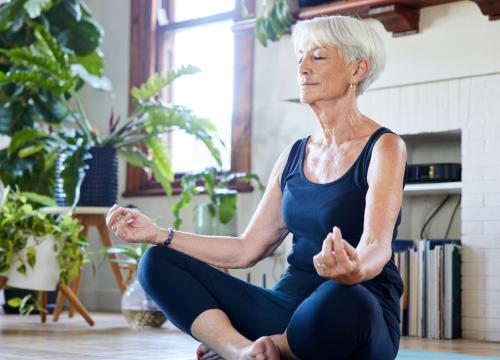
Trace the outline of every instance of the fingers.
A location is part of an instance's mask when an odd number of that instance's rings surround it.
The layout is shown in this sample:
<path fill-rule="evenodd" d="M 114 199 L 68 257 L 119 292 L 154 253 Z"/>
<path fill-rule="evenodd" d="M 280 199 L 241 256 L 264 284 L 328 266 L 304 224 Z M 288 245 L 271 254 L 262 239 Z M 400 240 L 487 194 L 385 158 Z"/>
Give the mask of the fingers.
<path fill-rule="evenodd" d="M 333 230 L 333 248 L 336 254 L 336 258 L 338 262 L 344 262 L 348 260 L 348 258 L 343 245 L 343 241 L 340 230 L 338 227 L 334 227 Z"/>
<path fill-rule="evenodd" d="M 343 246 L 348 256 L 354 261 L 358 261 L 358 254 L 356 249 L 346 241 L 344 239 L 343 242 Z"/>
<path fill-rule="evenodd" d="M 115 209 L 109 211 L 106 221 L 106 225 L 110 228 L 114 226 L 117 221 L 121 219 L 121 217 L 125 215 L 127 211 L 128 210 L 119 206 L 117 206 L 113 208 Z"/>
<path fill-rule="evenodd" d="M 109 210 L 106 216 L 106 224 L 108 224 L 110 218 L 112 213 L 113 213 L 113 211 L 117 209 L 119 206 L 116 204 L 114 204 Z"/>
<path fill-rule="evenodd" d="M 329 257 L 332 255 L 333 247 L 333 242 L 332 233 L 329 233 L 326 238 L 323 242 L 322 247 L 322 255 L 325 257 Z"/>

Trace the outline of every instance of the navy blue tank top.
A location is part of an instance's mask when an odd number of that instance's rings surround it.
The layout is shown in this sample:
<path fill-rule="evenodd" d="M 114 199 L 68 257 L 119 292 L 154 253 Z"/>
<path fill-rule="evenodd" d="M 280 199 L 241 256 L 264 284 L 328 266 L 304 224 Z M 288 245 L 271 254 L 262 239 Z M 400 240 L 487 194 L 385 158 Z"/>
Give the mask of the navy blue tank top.
<path fill-rule="evenodd" d="M 373 147 L 379 137 L 385 133 L 393 133 L 388 129 L 382 126 L 372 134 L 352 166 L 339 179 L 326 183 L 315 183 L 307 179 L 304 174 L 303 167 L 306 145 L 310 136 L 296 141 L 292 147 L 281 178 L 282 201 L 281 209 L 284 220 L 289 230 L 293 235 L 293 246 L 287 258 L 290 268 L 312 272 L 316 272 L 313 263 L 313 256 L 321 251 L 323 242 L 329 232 L 336 226 L 340 228 L 343 238 L 350 243 L 353 247 L 357 247 L 363 232 L 365 204 L 365 199 L 368 188 L 367 177 L 367 172 Z M 394 262 L 394 253 L 391 259 L 384 267 L 380 274 L 362 284 L 375 291 L 382 292 L 386 295 L 391 294 L 392 300 L 397 301 L 403 292 L 403 283 Z M 397 235 L 397 229 L 401 221 L 401 210 L 393 231 L 393 241 Z"/>

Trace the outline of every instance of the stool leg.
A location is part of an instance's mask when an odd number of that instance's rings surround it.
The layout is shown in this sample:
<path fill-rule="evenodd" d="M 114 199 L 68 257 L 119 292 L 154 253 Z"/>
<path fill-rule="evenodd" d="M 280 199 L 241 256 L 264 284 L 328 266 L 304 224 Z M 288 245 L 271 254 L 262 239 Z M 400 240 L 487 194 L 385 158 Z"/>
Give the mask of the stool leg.
<path fill-rule="evenodd" d="M 107 247 L 111 247 L 112 245 L 107 227 L 106 228 L 104 216 L 102 218 L 102 222 L 97 226 L 103 245 Z M 119 265 L 115 262 L 111 262 L 111 266 L 120 291 L 123 295 L 126 287 Z M 115 254 L 110 254 L 108 258 L 112 260 L 116 258 Z"/>
<path fill-rule="evenodd" d="M 73 292 L 78 296 L 80 287 L 81 268 L 80 268 L 77 276 L 73 282 L 72 287 Z M 82 225 L 81 235 L 88 237 L 89 228 L 89 224 L 85 221 L 83 219 L 79 218 L 79 220 Z M 68 309 L 68 314 L 71 319 L 74 315 L 74 309 L 71 303 L 70 301 Z"/>
<path fill-rule="evenodd" d="M 5 286 L 8 280 L 8 278 L 3 276 L 0 276 L 0 289 L 3 289 Z"/>
<path fill-rule="evenodd" d="M 44 323 L 46 322 L 47 312 L 47 292 L 43 291 L 41 291 L 39 295 L 40 308 L 41 322 Z"/>
<path fill-rule="evenodd" d="M 77 276 L 74 281 L 72 285 L 72 290 L 77 297 L 78 297 L 80 289 L 81 279 L 81 271 L 82 269 L 80 268 Z M 70 304 L 68 311 L 69 312 L 69 316 L 71 319 L 74 315 L 74 307 Z"/>
<path fill-rule="evenodd" d="M 82 315 L 82 316 L 90 326 L 94 326 L 94 322 L 90 315 L 83 305 L 69 287 L 62 283 L 61 284 L 60 282 L 59 287 L 60 290 L 76 310 L 76 311 Z"/>
<path fill-rule="evenodd" d="M 64 303 L 64 295 L 61 290 L 60 290 L 57 297 L 55 308 L 53 314 L 53 322 L 57 322 L 62 311 L 62 310 Z"/>

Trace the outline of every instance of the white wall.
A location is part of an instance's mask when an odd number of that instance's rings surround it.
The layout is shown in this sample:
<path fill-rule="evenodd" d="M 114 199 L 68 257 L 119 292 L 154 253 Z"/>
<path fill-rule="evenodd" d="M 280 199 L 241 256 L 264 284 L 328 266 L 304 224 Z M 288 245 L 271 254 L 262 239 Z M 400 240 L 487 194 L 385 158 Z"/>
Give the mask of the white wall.
<path fill-rule="evenodd" d="M 500 41 L 500 21 L 490 22 L 470 0 L 426 8 L 421 11 L 420 33 L 394 39 L 377 20 L 367 20 L 384 38 L 388 54 L 388 64 L 385 72 L 369 91 L 359 99 L 360 110 L 375 120 L 401 134 L 413 134 L 432 131 L 462 130 L 463 198 L 461 215 L 452 230 L 464 241 L 463 290 L 464 337 L 500 341 L 500 307 L 495 300 L 500 296 L 500 266 L 498 260 L 500 252 L 500 163 L 498 139 L 500 135 Z M 317 125 L 312 113 L 304 106 L 283 101 L 297 96 L 295 81 L 295 61 L 289 37 L 284 37 L 280 42 L 271 44 L 265 49 L 256 44 L 255 62 L 252 137 L 252 170 L 266 180 L 277 155 L 289 143 L 314 131 Z M 106 57 L 106 72 L 115 85 L 117 111 L 126 114 L 126 93 L 128 72 L 129 0 L 90 0 L 89 4 L 106 31 L 104 50 Z M 86 277 L 82 295 L 86 304 L 99 309 L 117 308 L 119 296 L 108 266 L 103 266 L 95 280 Z M 163 197 L 149 198 L 119 199 L 121 204 L 134 203 L 151 215 L 160 217 L 160 223 L 167 225 L 172 219 L 168 212 L 169 202 Z M 104 124 L 109 112 L 109 100 L 85 92 L 84 99 L 86 106 L 93 108 L 91 113 L 97 122 Z M 243 230 L 258 203 L 259 193 L 239 195 L 239 230 Z M 270 274 L 273 270 L 274 259 L 267 259 L 253 267 L 252 279 L 260 279 L 263 272 Z M 278 257 L 274 272 L 278 274 L 284 267 L 283 256 Z M 121 163 L 120 190 L 124 189 L 125 171 Z M 234 269 L 233 274 L 245 278 L 246 271 Z M 402 226 L 409 236 L 415 232 Z M 188 223 L 185 228 L 192 231 L 192 225 Z M 287 249 L 280 248 L 281 255 Z"/>

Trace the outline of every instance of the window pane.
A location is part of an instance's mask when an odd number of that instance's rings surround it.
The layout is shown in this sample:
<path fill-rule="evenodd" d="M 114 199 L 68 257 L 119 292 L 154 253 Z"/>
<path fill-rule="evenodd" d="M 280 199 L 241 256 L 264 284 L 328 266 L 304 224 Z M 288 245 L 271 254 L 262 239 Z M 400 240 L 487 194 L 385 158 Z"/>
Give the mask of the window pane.
<path fill-rule="evenodd" d="M 221 150 L 224 170 L 230 170 L 231 124 L 233 93 L 234 38 L 231 29 L 232 21 L 224 21 L 219 23 L 201 26 L 181 31 L 175 33 L 173 57 L 174 68 L 189 64 L 199 67 L 202 71 L 194 75 L 185 76 L 173 82 L 173 103 L 190 107 L 196 116 L 207 118 L 213 122 L 217 128 L 219 136 L 227 146 Z M 177 130 L 172 136 L 172 164 L 174 172 L 183 172 L 200 170 L 208 166 L 216 166 L 215 162 L 202 142 L 194 140 L 189 136 Z"/>
<path fill-rule="evenodd" d="M 234 10 L 235 4 L 235 0 L 179 0 L 175 1 L 174 8 L 174 20 L 175 22 L 198 18 Z"/>

